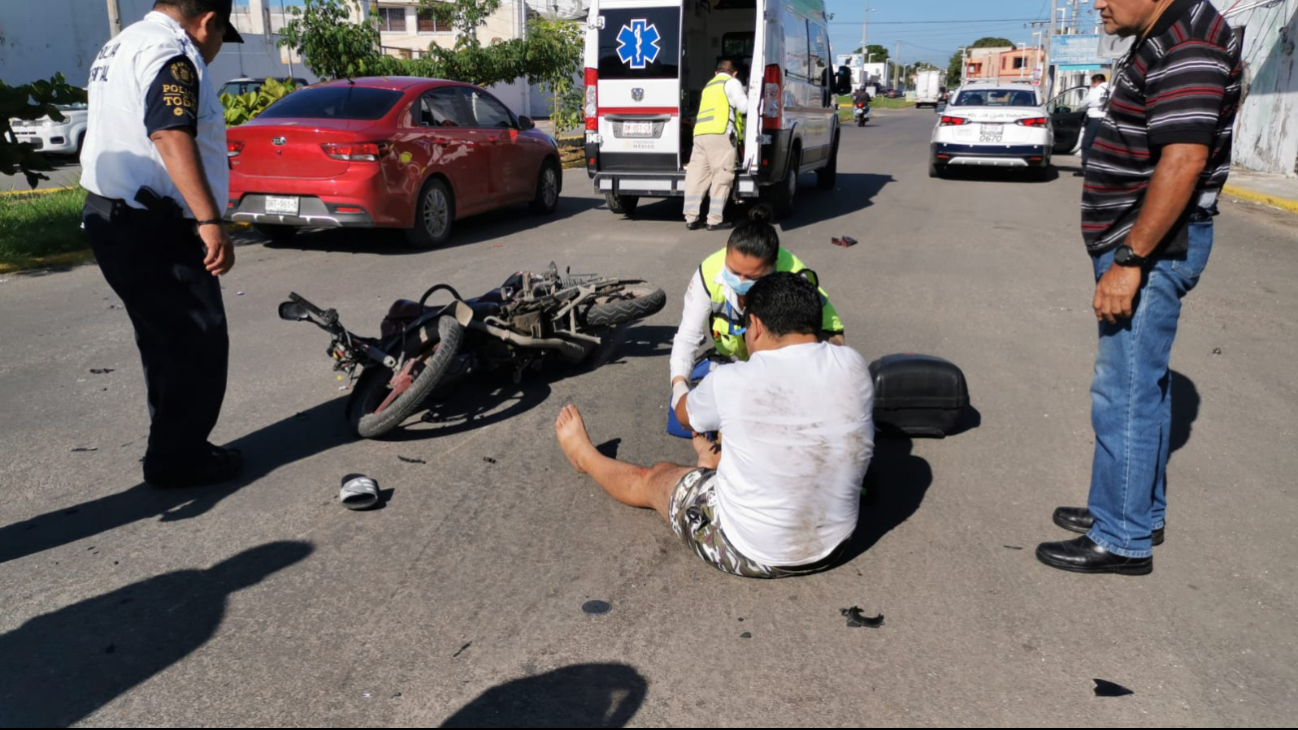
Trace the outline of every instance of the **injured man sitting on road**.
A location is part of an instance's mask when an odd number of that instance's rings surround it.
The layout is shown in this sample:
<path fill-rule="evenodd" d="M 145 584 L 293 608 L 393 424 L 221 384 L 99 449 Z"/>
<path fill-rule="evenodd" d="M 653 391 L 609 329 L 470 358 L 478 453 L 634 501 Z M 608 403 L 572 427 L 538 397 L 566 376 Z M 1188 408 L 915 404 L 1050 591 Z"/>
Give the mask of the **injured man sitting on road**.
<path fill-rule="evenodd" d="M 760 279 L 748 293 L 743 334 L 751 359 L 719 367 L 677 404 L 678 419 L 695 434 L 718 431 L 725 437 L 721 448 L 700 434 L 692 439 L 699 459 L 696 467 L 660 463 L 647 469 L 603 456 L 593 445 L 577 408 L 568 404 L 560 414 L 555 426 L 561 448 L 577 470 L 590 476 L 615 499 L 630 506 L 656 509 L 669 523 L 676 534 L 704 560 L 726 573 L 755 578 L 776 578 L 813 573 L 833 565 L 857 526 L 861 485 L 874 449 L 873 388 L 866 361 L 853 349 L 817 341 L 822 327 L 822 300 L 815 284 L 794 273 L 776 273 Z"/>

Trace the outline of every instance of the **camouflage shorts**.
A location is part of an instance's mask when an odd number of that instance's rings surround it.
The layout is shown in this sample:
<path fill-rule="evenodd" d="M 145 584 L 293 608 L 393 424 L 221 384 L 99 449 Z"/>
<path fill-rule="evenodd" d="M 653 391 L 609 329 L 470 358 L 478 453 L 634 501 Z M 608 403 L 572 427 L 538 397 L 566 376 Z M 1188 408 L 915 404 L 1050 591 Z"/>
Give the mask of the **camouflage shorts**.
<path fill-rule="evenodd" d="M 716 506 L 715 484 L 716 470 L 700 468 L 689 472 L 679 481 L 672 494 L 669 512 L 672 529 L 678 537 L 704 561 L 723 572 L 738 576 L 767 579 L 805 575 L 827 568 L 832 559 L 804 568 L 783 568 L 761 564 L 742 555 L 726 538 Z"/>

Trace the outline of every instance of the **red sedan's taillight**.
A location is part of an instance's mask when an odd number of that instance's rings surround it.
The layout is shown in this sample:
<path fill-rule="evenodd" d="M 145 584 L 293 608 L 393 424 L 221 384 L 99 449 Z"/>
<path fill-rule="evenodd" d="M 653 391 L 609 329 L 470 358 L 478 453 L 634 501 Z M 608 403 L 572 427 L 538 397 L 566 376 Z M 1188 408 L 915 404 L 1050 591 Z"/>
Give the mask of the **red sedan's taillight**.
<path fill-rule="evenodd" d="M 391 142 L 369 142 L 367 143 L 326 143 L 321 146 L 326 155 L 333 159 L 348 161 L 357 161 L 374 162 L 380 160 L 391 148 Z"/>
<path fill-rule="evenodd" d="M 589 131 L 598 131 L 598 70 L 594 68 L 586 68 L 584 76 L 585 89 L 584 96 L 584 106 L 585 128 Z"/>
<path fill-rule="evenodd" d="M 1022 126 L 1029 127 L 1046 127 L 1048 123 L 1048 119 L 1043 117 L 1038 118 L 1029 118 L 1017 120 L 1015 123 Z"/>
<path fill-rule="evenodd" d="M 969 119 L 960 117 L 948 116 L 941 116 L 940 126 L 960 126 L 969 123 Z"/>
<path fill-rule="evenodd" d="M 244 148 L 245 144 L 244 142 L 235 140 L 227 140 L 227 155 L 232 158 L 241 154 Z"/>

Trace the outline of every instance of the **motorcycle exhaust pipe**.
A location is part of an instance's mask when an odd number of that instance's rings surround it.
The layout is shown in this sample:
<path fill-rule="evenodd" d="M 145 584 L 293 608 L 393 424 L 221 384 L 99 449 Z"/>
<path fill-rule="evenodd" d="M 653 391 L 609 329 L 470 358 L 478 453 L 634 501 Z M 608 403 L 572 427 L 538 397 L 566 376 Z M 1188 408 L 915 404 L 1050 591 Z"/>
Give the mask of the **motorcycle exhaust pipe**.
<path fill-rule="evenodd" d="M 486 333 L 492 336 L 520 347 L 555 350 L 561 357 L 575 363 L 585 359 L 593 349 L 593 344 L 590 348 L 571 341 L 552 338 L 536 338 L 511 331 L 475 320 L 469 324 L 469 328 Z"/>

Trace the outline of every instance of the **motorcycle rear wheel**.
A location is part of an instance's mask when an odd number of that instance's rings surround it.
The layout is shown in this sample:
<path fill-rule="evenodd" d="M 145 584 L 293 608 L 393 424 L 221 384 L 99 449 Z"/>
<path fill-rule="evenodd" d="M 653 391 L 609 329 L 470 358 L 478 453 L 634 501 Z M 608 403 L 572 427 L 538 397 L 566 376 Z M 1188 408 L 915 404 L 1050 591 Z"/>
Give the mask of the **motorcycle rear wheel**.
<path fill-rule="evenodd" d="M 665 306 L 666 296 L 663 291 L 648 284 L 632 284 L 624 287 L 621 292 L 598 302 L 587 310 L 585 317 L 587 325 L 591 327 L 614 327 L 651 316 L 659 311 Z"/>
<path fill-rule="evenodd" d="M 393 391 L 393 382 L 399 374 L 383 366 L 371 366 L 362 373 L 348 403 L 347 414 L 352 429 L 360 438 L 371 439 L 380 438 L 403 422 L 421 405 L 447 373 L 458 351 L 463 334 L 463 327 L 453 317 L 443 316 L 437 320 L 438 340 L 406 363 L 400 374 L 412 378 L 399 393 Z"/>

